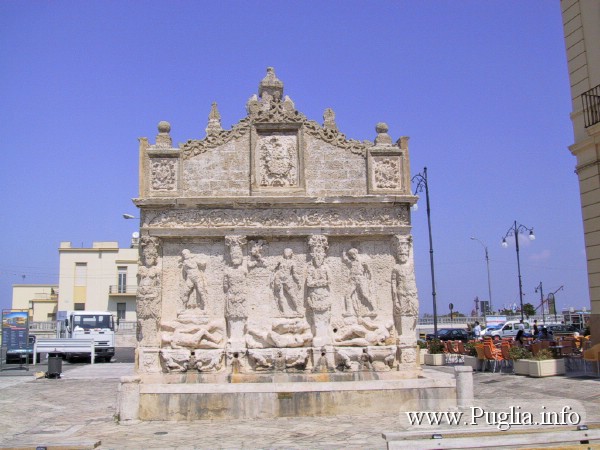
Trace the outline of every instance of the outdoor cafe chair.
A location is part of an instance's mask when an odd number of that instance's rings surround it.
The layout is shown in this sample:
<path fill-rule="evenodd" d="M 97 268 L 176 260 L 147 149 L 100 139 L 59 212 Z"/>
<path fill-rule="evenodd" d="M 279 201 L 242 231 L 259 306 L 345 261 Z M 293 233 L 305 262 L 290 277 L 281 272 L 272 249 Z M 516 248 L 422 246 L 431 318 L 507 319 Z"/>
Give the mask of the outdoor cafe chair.
<path fill-rule="evenodd" d="M 487 344 L 484 343 L 483 349 L 484 351 L 484 356 L 486 360 L 490 362 L 494 362 L 493 372 L 495 372 L 496 366 L 499 361 L 502 365 L 503 358 L 500 350 L 495 349 L 493 345 Z"/>

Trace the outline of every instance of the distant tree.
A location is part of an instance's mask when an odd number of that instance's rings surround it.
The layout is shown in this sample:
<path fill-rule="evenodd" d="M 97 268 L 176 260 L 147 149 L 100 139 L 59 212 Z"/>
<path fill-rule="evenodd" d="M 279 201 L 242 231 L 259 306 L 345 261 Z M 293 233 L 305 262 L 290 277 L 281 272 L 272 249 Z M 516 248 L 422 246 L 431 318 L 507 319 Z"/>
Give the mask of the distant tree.
<path fill-rule="evenodd" d="M 512 315 L 513 313 L 514 312 L 510 309 L 507 309 L 505 308 L 499 311 L 499 315 Z"/>
<path fill-rule="evenodd" d="M 523 314 L 527 316 L 529 319 L 529 316 L 535 315 L 535 307 L 530 303 L 525 303 L 523 306 Z"/>

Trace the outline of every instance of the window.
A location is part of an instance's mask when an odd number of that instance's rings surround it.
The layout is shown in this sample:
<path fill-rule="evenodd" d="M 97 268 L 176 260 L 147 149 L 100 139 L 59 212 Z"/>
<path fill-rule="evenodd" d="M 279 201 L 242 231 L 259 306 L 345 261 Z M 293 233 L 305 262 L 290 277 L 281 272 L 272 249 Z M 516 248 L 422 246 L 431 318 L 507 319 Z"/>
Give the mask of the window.
<path fill-rule="evenodd" d="M 118 293 L 126 293 L 127 289 L 127 267 L 125 266 L 120 266 L 116 269 L 118 269 Z"/>
<path fill-rule="evenodd" d="M 126 316 L 126 303 L 117 303 L 117 319 L 120 320 L 125 320 Z"/>
<path fill-rule="evenodd" d="M 87 284 L 87 263 L 76 263 L 75 266 L 75 286 L 86 286 Z"/>
<path fill-rule="evenodd" d="M 77 311 L 81 311 L 85 310 L 85 303 L 74 303 L 74 310 Z"/>

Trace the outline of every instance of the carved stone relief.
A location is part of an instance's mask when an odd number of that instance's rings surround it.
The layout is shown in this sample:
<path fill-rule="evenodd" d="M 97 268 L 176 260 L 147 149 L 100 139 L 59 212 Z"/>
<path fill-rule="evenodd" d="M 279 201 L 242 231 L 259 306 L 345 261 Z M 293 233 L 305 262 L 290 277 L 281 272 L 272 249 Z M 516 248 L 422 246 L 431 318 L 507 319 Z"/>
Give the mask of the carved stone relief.
<path fill-rule="evenodd" d="M 141 346 L 153 346 L 158 344 L 158 323 L 160 319 L 161 309 L 161 299 L 160 295 L 161 277 L 161 270 L 159 267 L 159 238 L 144 236 L 140 239 L 140 245 L 141 251 L 138 269 L 137 308 L 138 330 L 138 340 Z"/>
<path fill-rule="evenodd" d="M 306 283 L 307 301 L 312 322 L 313 332 L 313 341 L 315 346 L 319 347 L 330 344 L 329 329 L 329 324 L 331 316 L 331 307 L 330 284 L 332 276 L 330 268 L 325 261 L 326 257 L 326 253 L 329 247 L 327 237 L 323 235 L 311 235 L 308 240 L 308 244 L 310 248 L 311 263 L 308 268 L 307 272 Z"/>
<path fill-rule="evenodd" d="M 258 157 L 260 162 L 259 185 L 267 187 L 294 187 L 298 185 L 297 136 L 278 135 L 280 136 L 260 136 L 257 143 L 258 153 Z"/>
<path fill-rule="evenodd" d="M 368 346 L 387 345 L 394 344 L 391 339 L 393 326 L 393 323 L 381 324 L 376 322 L 367 317 L 359 317 L 348 315 L 342 319 L 332 322 L 333 338 L 333 344 L 340 346 Z"/>
<path fill-rule="evenodd" d="M 246 265 L 244 264 L 243 247 L 247 242 L 245 236 L 225 236 L 225 243 L 229 250 L 229 261 L 224 273 L 223 284 L 225 295 L 225 317 L 227 321 L 228 342 L 232 349 L 245 347 L 246 322 L 248 317 L 247 304 L 246 306 L 247 294 L 247 280 L 248 270 Z"/>
<path fill-rule="evenodd" d="M 347 252 L 343 252 L 342 259 L 349 267 L 348 291 L 345 296 L 345 314 L 350 315 L 368 316 L 375 317 L 377 314 L 375 300 L 372 294 L 371 283 L 372 274 L 368 264 L 364 259 L 364 256 L 359 254 L 357 249 L 353 248 Z"/>
<path fill-rule="evenodd" d="M 412 237 L 408 235 L 396 235 L 392 237 L 391 247 L 392 252 L 396 260 L 396 264 L 392 270 L 391 279 L 391 285 L 393 304 L 394 305 L 393 312 L 394 320 L 397 331 L 400 336 L 405 339 L 415 340 L 414 333 L 418 316 L 418 301 L 412 254 Z"/>
<path fill-rule="evenodd" d="M 256 210 L 219 209 L 195 210 L 172 210 L 164 212 L 149 212 L 146 219 L 148 226 L 159 228 L 220 228 L 243 227 L 334 227 L 403 226 L 408 225 L 408 209 L 403 207 L 383 207 L 379 208 L 305 208 Z"/>
<path fill-rule="evenodd" d="M 301 287 L 303 281 L 302 276 L 302 272 L 298 265 L 293 258 L 294 256 L 292 248 L 285 248 L 283 255 L 283 259 L 277 263 L 272 276 L 271 285 L 274 291 L 274 295 L 277 301 L 277 306 L 280 314 L 284 317 L 304 317 L 304 311 Z"/>
<path fill-rule="evenodd" d="M 181 299 L 183 307 L 187 309 L 197 309 L 199 313 L 206 314 L 206 309 L 208 297 L 205 278 L 203 273 L 206 268 L 206 262 L 196 255 L 192 255 L 188 249 L 184 249 L 181 254 L 181 258 L 180 262 L 182 273 L 183 284 L 181 288 Z"/>
<path fill-rule="evenodd" d="M 200 349 L 212 349 L 224 347 L 225 329 L 224 324 L 222 319 L 210 319 L 207 317 L 194 314 L 189 310 L 179 315 L 175 321 L 163 322 L 161 325 L 161 342 L 163 348 L 168 347 L 174 349 L 187 348 L 191 350 Z"/>
<path fill-rule="evenodd" d="M 310 346 L 312 342 L 312 334 L 309 325 L 304 318 L 298 318 L 290 319 L 282 318 L 273 320 L 269 329 L 263 326 L 248 327 L 246 338 L 248 348 L 268 348 L 272 347 L 281 348 L 290 348 Z"/>
<path fill-rule="evenodd" d="M 310 354 L 308 349 L 248 349 L 248 356 L 252 369 L 257 371 L 282 372 L 294 372 L 303 371 L 308 367 Z"/>
<path fill-rule="evenodd" d="M 177 189 L 176 171 L 177 169 L 177 160 L 172 158 L 153 158 L 151 162 L 151 186 L 154 191 L 172 191 Z"/>
<path fill-rule="evenodd" d="M 374 156 L 372 157 L 374 168 L 373 166 L 374 185 L 376 189 L 399 189 L 402 187 L 401 182 L 401 156 Z"/>

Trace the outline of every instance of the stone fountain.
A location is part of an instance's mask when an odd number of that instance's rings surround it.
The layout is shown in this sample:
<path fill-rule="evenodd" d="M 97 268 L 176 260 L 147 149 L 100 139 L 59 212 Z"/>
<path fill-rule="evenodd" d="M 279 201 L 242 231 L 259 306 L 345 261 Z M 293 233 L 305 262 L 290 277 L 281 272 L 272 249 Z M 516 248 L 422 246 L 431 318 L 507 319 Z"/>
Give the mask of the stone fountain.
<path fill-rule="evenodd" d="M 408 137 L 393 143 L 385 123 L 377 123 L 374 142 L 348 139 L 338 129 L 332 109 L 325 109 L 322 126 L 297 111 L 271 67 L 257 89 L 246 105 L 248 115 L 228 130 L 223 130 L 216 102 L 211 107 L 205 138 L 172 147 L 169 122 L 159 122 L 155 144 L 140 139 L 140 195 L 134 201 L 141 213 L 139 279 L 137 298 L 138 344 L 136 355 L 136 376 L 122 379 L 119 397 L 120 420 L 187 420 L 211 418 L 346 414 L 456 406 L 456 382 L 450 377 L 423 377 L 416 344 L 418 301 L 413 264 L 410 207 L 418 199 L 411 193 Z"/>

